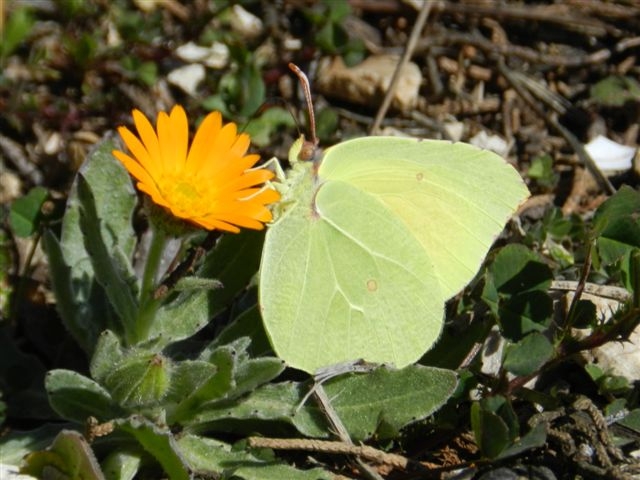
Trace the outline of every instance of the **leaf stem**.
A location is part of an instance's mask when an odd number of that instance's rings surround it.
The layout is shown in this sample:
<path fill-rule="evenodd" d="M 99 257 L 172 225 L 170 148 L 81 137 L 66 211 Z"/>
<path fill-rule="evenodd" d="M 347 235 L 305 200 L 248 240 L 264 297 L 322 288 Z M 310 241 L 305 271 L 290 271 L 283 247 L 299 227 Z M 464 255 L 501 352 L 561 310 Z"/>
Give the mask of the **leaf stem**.
<path fill-rule="evenodd" d="M 154 298 L 155 282 L 167 241 L 167 234 L 162 228 L 152 227 L 152 236 L 145 265 L 142 282 L 140 304 L 140 308 L 134 330 L 135 334 L 134 343 L 138 343 L 147 339 L 152 324 L 157 310 L 162 300 Z"/>

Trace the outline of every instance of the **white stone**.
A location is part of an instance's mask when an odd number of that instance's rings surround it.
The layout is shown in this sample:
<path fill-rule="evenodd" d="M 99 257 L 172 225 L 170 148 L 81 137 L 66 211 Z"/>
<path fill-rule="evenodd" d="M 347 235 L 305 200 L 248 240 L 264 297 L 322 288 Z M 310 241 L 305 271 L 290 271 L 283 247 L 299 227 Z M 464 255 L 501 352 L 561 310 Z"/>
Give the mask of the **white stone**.
<path fill-rule="evenodd" d="M 354 67 L 347 67 L 339 56 L 327 64 L 326 61 L 318 70 L 317 87 L 324 95 L 368 106 L 378 106 L 386 94 L 399 61 L 399 56 L 393 55 L 373 55 Z M 409 62 L 401 69 L 399 81 L 394 91 L 392 102 L 394 107 L 402 111 L 408 111 L 415 108 L 418 100 L 419 90 L 422 79 L 421 71 L 416 64 Z"/>
<path fill-rule="evenodd" d="M 250 38 L 253 38 L 259 35 L 263 32 L 263 24 L 260 18 L 245 10 L 242 6 L 235 4 L 232 9 L 231 27 L 237 32 Z"/>
<path fill-rule="evenodd" d="M 180 88 L 188 94 L 195 97 L 198 85 L 205 79 L 205 70 L 204 66 L 198 63 L 194 63 L 175 69 L 168 74 L 167 78 L 170 83 Z"/>
<path fill-rule="evenodd" d="M 632 147 L 620 144 L 609 139 L 599 134 L 587 144 L 585 145 L 585 149 L 589 155 L 600 169 L 606 174 L 626 171 L 632 168 L 632 161 L 636 153 L 636 149 Z"/>
<path fill-rule="evenodd" d="M 189 42 L 176 48 L 176 56 L 185 62 L 194 63 L 203 63 L 205 66 L 216 69 L 221 69 L 227 66 L 229 59 L 229 50 L 226 45 L 215 41 L 210 47 L 205 47 Z"/>
<path fill-rule="evenodd" d="M 511 144 L 506 142 L 503 138 L 495 134 L 489 135 L 483 130 L 469 140 L 469 143 L 483 149 L 489 150 L 503 157 L 506 157 L 511 147 Z"/>

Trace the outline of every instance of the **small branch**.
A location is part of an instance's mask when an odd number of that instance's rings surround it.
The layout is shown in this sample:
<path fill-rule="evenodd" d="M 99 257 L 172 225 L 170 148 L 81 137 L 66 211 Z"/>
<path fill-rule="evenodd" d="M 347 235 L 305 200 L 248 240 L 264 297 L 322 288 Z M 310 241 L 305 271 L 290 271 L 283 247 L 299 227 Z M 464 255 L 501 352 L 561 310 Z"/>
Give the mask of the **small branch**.
<path fill-rule="evenodd" d="M 320 407 L 329 422 L 332 429 L 338 436 L 343 444 L 349 445 L 355 447 L 346 428 L 332 405 L 321 383 L 315 386 L 314 393 Z M 356 457 L 356 462 L 362 474 L 371 480 L 383 480 L 377 472 L 376 472 L 359 457 Z"/>
<path fill-rule="evenodd" d="M 397 87 L 401 72 L 412 56 L 421 33 L 430 11 L 433 4 L 433 0 L 426 0 L 423 4 L 412 30 L 411 34 L 402 56 L 395 70 L 391 81 L 381 105 L 379 108 L 373 123 L 368 134 L 375 134 L 379 129 L 381 123 L 391 103 L 395 91 Z"/>
<path fill-rule="evenodd" d="M 555 24 L 567 30 L 580 33 L 584 35 L 600 37 L 607 35 L 619 35 L 620 31 L 615 27 L 604 22 L 600 18 L 604 12 L 591 8 L 587 2 L 582 2 L 579 8 L 574 5 L 560 3 L 549 5 L 531 5 L 509 4 L 509 2 L 486 1 L 482 2 L 453 2 L 440 0 L 434 4 L 434 11 L 441 12 L 454 13 L 483 18 L 495 18 L 502 22 L 515 21 L 522 21 L 543 22 Z M 619 14 L 624 18 L 637 13 L 637 9 L 633 9 L 629 6 L 617 10 L 614 5 L 607 13 L 611 15 Z M 604 2 L 596 2 L 601 5 Z"/>
<path fill-rule="evenodd" d="M 600 285 L 592 283 L 585 283 L 584 288 L 584 293 L 600 297 L 606 299 L 611 299 L 620 302 L 626 302 L 631 298 L 631 294 L 625 288 L 608 285 Z M 559 291 L 576 291 L 578 285 L 578 281 L 558 280 L 553 280 L 549 289 Z"/>
<path fill-rule="evenodd" d="M 502 58 L 498 62 L 498 68 L 500 72 L 516 91 L 538 115 L 563 136 L 565 140 L 573 149 L 582 163 L 592 175 L 600 186 L 607 194 L 611 195 L 615 193 L 615 189 L 607 178 L 601 171 L 590 156 L 586 151 L 583 145 L 570 131 L 551 116 L 547 115 L 540 105 L 534 99 L 529 91 L 518 78 L 505 64 Z"/>
<path fill-rule="evenodd" d="M 373 447 L 364 445 L 360 446 L 340 441 L 331 441 L 312 439 L 300 439 L 248 437 L 248 445 L 253 448 L 268 448 L 276 450 L 297 450 L 318 452 L 332 454 L 340 454 L 356 456 L 368 461 L 383 465 L 388 465 L 398 469 L 406 469 L 412 462 L 405 457 L 397 454 L 389 453 L 384 452 Z"/>
<path fill-rule="evenodd" d="M 576 67 L 607 62 L 611 56 L 611 51 L 607 49 L 602 49 L 587 54 L 581 53 L 571 56 L 543 53 L 530 48 L 511 44 L 498 44 L 476 34 L 472 34 L 453 32 L 447 32 L 442 34 L 433 34 L 418 44 L 416 48 L 417 52 L 422 53 L 436 46 L 445 45 L 470 45 L 482 50 L 487 56 L 494 57 L 498 55 L 506 57 L 516 57 L 528 62 L 550 66 Z"/>
<path fill-rule="evenodd" d="M 568 313 L 566 317 L 568 321 L 564 327 L 568 333 L 573 325 L 579 301 L 581 300 L 582 296 L 592 264 L 592 259 L 591 255 L 592 253 L 593 243 L 589 241 L 589 248 L 582 268 L 579 280 L 570 305 Z"/>

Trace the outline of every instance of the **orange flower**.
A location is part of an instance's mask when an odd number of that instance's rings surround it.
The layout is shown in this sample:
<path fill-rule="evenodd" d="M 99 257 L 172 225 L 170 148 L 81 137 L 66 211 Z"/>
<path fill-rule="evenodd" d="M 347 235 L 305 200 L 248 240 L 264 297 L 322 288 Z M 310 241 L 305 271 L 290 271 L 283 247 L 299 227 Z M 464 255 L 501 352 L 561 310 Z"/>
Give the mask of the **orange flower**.
<path fill-rule="evenodd" d="M 190 146 L 188 121 L 184 109 L 176 104 L 170 113 L 159 112 L 156 131 L 141 111 L 134 110 L 133 115 L 138 137 L 125 127 L 119 127 L 118 131 L 132 155 L 117 150 L 113 151 L 114 156 L 121 161 L 137 182 L 138 189 L 148 194 L 155 203 L 169 210 L 174 216 L 210 230 L 216 229 L 237 233 L 241 227 L 259 230 L 273 218 L 267 206 L 280 198 L 279 193 L 263 184 L 275 175 L 262 167 L 252 168 L 259 159 L 259 155 L 246 154 L 250 143 L 249 135 L 242 133 L 238 135 L 235 123 L 229 123 L 223 126 L 220 112 L 213 112 L 206 116 L 199 127 Z"/>

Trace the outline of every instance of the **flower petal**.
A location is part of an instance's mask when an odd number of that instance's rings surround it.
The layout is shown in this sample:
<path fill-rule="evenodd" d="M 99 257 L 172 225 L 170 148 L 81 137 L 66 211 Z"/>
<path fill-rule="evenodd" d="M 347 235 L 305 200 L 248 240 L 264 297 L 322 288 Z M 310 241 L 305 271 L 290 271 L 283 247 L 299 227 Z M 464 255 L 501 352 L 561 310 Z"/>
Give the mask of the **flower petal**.
<path fill-rule="evenodd" d="M 193 171 L 197 171 L 204 168 L 207 157 L 207 153 L 211 148 L 211 140 L 217 136 L 219 131 L 222 127 L 222 116 L 220 112 L 214 111 L 206 116 L 197 130 L 187 157 L 185 168 Z"/>
<path fill-rule="evenodd" d="M 280 194 L 265 183 L 275 176 L 270 170 L 253 166 L 260 160 L 260 155 L 246 154 L 251 141 L 247 134 L 238 132 L 235 123 L 223 124 L 220 112 L 213 112 L 207 115 L 199 127 L 190 146 L 189 139 L 188 119 L 183 108 L 175 105 L 169 114 L 160 111 L 156 120 L 157 132 L 139 110 L 133 110 L 133 116 L 139 137 L 123 126 L 118 130 L 131 155 L 114 149 L 113 154 L 127 169 L 137 181 L 137 188 L 151 197 L 153 202 L 170 211 L 174 216 L 207 229 L 216 229 L 237 233 L 241 228 L 262 229 L 265 222 L 272 221 L 272 214 L 267 206 L 280 198 Z"/>
<path fill-rule="evenodd" d="M 130 130 L 125 127 L 119 127 L 118 131 L 125 144 L 132 154 L 134 160 L 152 176 L 158 176 L 161 171 L 158 164 L 154 161 L 146 148 L 134 134 Z"/>
<path fill-rule="evenodd" d="M 141 111 L 134 109 L 133 114 L 134 121 L 141 141 L 149 155 L 150 161 L 157 165 L 157 168 L 163 168 L 160 163 L 161 157 L 159 142 L 156 133 L 151 124 Z M 147 171 L 151 170 L 148 166 Z"/>
<path fill-rule="evenodd" d="M 176 169 L 181 170 L 185 168 L 187 157 L 189 137 L 189 130 L 188 121 L 184 109 L 180 106 L 176 104 L 171 111 L 169 120 L 172 137 L 172 143 L 173 151 L 171 151 L 172 159 Z"/>
<path fill-rule="evenodd" d="M 265 183 L 267 181 L 273 178 L 274 174 L 268 170 L 262 169 L 260 170 L 255 170 L 244 173 L 243 175 L 231 181 L 220 190 L 220 193 L 232 192 Z"/>
<path fill-rule="evenodd" d="M 140 182 L 144 183 L 153 184 L 155 183 L 152 176 L 142 167 L 140 163 L 136 161 L 132 158 L 121 151 L 113 150 L 112 153 L 125 167 L 134 178 Z"/>

